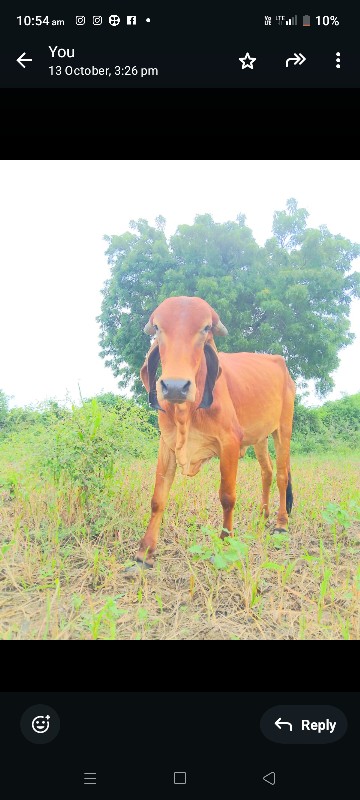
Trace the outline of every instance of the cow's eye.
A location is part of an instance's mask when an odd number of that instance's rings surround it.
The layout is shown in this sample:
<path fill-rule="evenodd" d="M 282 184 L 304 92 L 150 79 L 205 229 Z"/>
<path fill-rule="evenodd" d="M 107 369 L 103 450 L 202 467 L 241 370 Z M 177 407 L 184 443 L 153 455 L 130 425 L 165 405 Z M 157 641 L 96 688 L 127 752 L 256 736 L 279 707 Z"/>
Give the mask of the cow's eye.
<path fill-rule="evenodd" d="M 154 324 L 153 326 L 156 332 L 157 331 L 159 330 L 157 325 Z"/>
<path fill-rule="evenodd" d="M 212 326 L 211 325 L 207 325 L 203 330 L 204 333 L 206 333 L 210 331 Z"/>

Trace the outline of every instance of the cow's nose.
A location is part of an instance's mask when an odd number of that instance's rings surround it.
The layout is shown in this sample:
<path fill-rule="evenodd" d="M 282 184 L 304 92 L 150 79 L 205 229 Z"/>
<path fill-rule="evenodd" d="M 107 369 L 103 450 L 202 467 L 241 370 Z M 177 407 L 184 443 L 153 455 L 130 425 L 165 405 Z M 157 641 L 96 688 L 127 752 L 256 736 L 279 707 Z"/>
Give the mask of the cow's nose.
<path fill-rule="evenodd" d="M 187 398 L 191 383 L 191 381 L 176 380 L 172 379 L 168 379 L 165 381 L 161 379 L 160 382 L 163 396 L 167 401 L 179 403 L 184 402 Z"/>

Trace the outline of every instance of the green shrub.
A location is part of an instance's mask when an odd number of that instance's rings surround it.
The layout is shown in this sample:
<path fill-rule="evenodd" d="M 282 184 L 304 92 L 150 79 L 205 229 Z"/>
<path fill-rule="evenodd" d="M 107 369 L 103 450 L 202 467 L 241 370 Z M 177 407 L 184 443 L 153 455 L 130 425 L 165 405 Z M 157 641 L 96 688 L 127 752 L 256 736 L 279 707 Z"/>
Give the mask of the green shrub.
<path fill-rule="evenodd" d="M 13 409 L 8 415 L 8 419 L 1 433 L 1 454 L 0 485 L 11 488 L 25 485 L 29 488 L 43 480 L 50 480 L 56 484 L 68 483 L 84 492 L 99 492 L 113 475 L 115 460 L 122 461 L 132 458 L 155 458 L 157 451 L 159 434 L 149 421 L 147 410 L 139 407 L 134 403 L 120 398 L 116 407 L 101 405 L 95 398 L 84 402 L 81 407 L 73 406 L 71 410 L 61 408 L 52 402 L 44 405 L 42 409 Z"/>
<path fill-rule="evenodd" d="M 355 449 L 360 447 L 360 392 L 358 394 L 342 398 L 336 401 L 330 401 L 318 408 L 309 409 L 296 402 L 295 407 L 293 430 L 292 448 L 294 452 L 317 452 L 335 449 L 339 450 L 348 448 Z"/>
<path fill-rule="evenodd" d="M 105 480 L 113 476 L 114 462 L 116 458 L 126 459 L 135 457 L 150 458 L 156 454 L 158 436 L 146 418 L 146 413 L 133 403 L 124 401 L 117 407 L 101 406 L 95 398 L 84 402 L 80 408 L 73 406 L 71 414 L 57 422 L 53 428 L 53 435 L 44 465 L 49 469 L 55 481 L 64 478 L 85 490 L 98 486 Z"/>

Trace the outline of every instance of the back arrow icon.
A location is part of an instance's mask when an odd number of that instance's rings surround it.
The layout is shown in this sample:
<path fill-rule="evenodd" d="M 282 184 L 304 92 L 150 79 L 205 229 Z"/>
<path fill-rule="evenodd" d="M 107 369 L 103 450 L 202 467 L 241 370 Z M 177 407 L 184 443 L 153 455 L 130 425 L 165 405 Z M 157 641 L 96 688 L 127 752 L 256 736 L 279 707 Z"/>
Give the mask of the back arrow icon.
<path fill-rule="evenodd" d="M 25 67 L 25 63 L 24 65 L 23 61 L 32 61 L 32 59 L 30 58 L 24 58 L 25 54 L 26 55 L 25 51 L 24 53 L 20 55 L 17 59 L 17 61 L 24 69 Z"/>
<path fill-rule="evenodd" d="M 306 59 L 301 52 L 299 55 L 295 53 L 294 54 L 295 58 L 290 58 L 286 60 L 286 67 L 288 67 L 290 61 L 294 61 L 294 65 L 302 65 Z"/>
<path fill-rule="evenodd" d="M 268 783 L 272 785 L 275 785 L 275 772 L 271 772 L 264 776 L 263 775 L 263 780 Z"/>

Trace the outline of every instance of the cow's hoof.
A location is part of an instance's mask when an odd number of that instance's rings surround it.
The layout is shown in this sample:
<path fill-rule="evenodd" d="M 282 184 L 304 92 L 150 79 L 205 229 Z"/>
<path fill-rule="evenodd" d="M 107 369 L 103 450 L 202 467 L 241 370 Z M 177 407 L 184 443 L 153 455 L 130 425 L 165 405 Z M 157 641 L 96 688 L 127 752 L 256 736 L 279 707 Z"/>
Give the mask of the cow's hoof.
<path fill-rule="evenodd" d="M 141 568 L 139 564 L 135 563 L 125 568 L 124 572 L 124 576 L 126 577 L 130 577 L 141 574 Z"/>
<path fill-rule="evenodd" d="M 136 562 L 139 566 L 141 568 L 152 569 L 153 567 L 153 563 L 149 563 L 146 561 L 142 561 L 141 559 L 137 558 L 136 557 Z"/>
<path fill-rule="evenodd" d="M 140 559 L 136 559 L 135 563 L 125 568 L 124 573 L 126 577 L 130 577 L 135 575 L 139 575 L 146 569 L 152 569 L 152 565 L 142 561 Z"/>
<path fill-rule="evenodd" d="M 275 528 L 273 531 L 273 533 L 288 533 L 288 530 L 283 528 Z"/>

